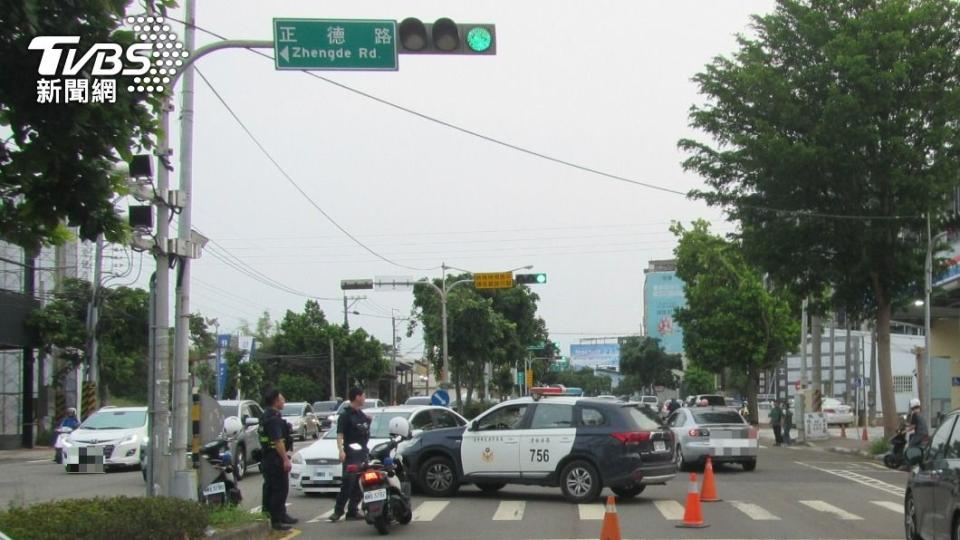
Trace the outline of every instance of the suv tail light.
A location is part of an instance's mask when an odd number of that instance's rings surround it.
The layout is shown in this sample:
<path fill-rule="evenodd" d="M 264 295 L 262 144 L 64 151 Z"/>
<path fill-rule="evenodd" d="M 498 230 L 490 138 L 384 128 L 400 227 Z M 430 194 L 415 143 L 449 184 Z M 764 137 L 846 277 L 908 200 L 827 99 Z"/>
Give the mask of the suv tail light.
<path fill-rule="evenodd" d="M 380 483 L 382 479 L 382 473 L 375 471 L 368 471 L 362 474 L 361 483 L 365 486 L 375 485 Z"/>
<path fill-rule="evenodd" d="M 710 435 L 709 430 L 700 428 L 694 428 L 689 430 L 688 434 L 692 437 L 706 437 Z"/>
<path fill-rule="evenodd" d="M 835 413 L 835 409 L 831 408 L 825 408 L 821 410 L 823 411 L 821 412 L 828 413 Z"/>
<path fill-rule="evenodd" d="M 748 431 L 748 438 L 751 439 L 757 439 L 758 437 L 758 428 L 756 427 L 751 426 Z"/>
<path fill-rule="evenodd" d="M 613 433 L 611 436 L 619 440 L 622 444 L 637 443 L 647 441 L 649 441 L 651 437 L 651 432 L 647 431 L 642 431 L 638 432 L 629 432 Z"/>

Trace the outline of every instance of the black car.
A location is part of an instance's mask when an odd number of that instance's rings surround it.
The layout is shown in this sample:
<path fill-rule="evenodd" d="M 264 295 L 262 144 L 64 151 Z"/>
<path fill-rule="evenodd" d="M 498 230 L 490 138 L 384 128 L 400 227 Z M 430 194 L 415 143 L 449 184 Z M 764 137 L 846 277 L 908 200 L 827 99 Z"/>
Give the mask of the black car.
<path fill-rule="evenodd" d="M 904 502 L 906 536 L 907 540 L 951 538 L 960 538 L 960 471 L 960 425 L 957 421 L 960 414 L 959 409 L 944 417 L 925 448 L 916 447 L 907 449 L 906 456 L 909 463 L 914 466 L 908 478 Z"/>
<path fill-rule="evenodd" d="M 494 492 L 509 484 L 520 484 L 559 487 L 570 502 L 581 503 L 596 499 L 605 485 L 620 497 L 634 497 L 651 484 L 664 484 L 676 475 L 673 435 L 652 410 L 633 404 L 567 396 L 549 396 L 537 400 L 527 397 L 498 404 L 464 427 L 434 430 L 420 434 L 402 448 L 401 455 L 417 487 L 429 496 L 446 497 L 453 495 L 461 484 L 474 483 L 484 491 Z"/>
<path fill-rule="evenodd" d="M 329 416 L 335 414 L 343 400 L 318 401 L 313 403 L 313 411 L 320 423 L 320 429 L 323 431 L 330 428 L 330 423 Z"/>

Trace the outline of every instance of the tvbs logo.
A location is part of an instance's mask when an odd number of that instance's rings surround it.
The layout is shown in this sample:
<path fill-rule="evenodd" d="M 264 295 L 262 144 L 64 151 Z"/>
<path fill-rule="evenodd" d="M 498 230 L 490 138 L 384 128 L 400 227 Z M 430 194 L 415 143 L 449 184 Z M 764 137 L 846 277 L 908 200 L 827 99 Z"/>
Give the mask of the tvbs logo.
<path fill-rule="evenodd" d="M 128 17 L 127 22 L 132 25 L 139 41 L 126 47 L 116 43 L 97 43 L 81 53 L 79 36 L 39 36 L 32 39 L 28 49 L 42 52 L 38 66 L 37 103 L 114 103 L 116 99 L 116 77 L 132 77 L 132 84 L 126 87 L 128 92 L 163 93 L 188 55 L 176 36 L 160 17 Z"/>

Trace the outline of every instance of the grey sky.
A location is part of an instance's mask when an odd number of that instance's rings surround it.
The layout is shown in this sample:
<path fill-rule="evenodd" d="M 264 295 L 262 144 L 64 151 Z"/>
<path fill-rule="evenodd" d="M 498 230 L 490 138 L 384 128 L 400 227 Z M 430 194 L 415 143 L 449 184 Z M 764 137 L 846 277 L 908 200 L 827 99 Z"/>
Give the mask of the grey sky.
<path fill-rule="evenodd" d="M 717 211 L 684 198 L 579 171 L 486 142 L 364 98 L 298 72 L 277 72 L 271 61 L 245 51 L 227 51 L 199 60 L 199 68 L 295 181 L 338 222 L 382 254 L 410 266 L 437 269 L 419 272 L 394 267 L 366 253 L 333 227 L 275 170 L 198 77 L 197 84 L 194 179 L 194 225 L 252 267 L 294 289 L 325 297 L 340 297 L 339 280 L 380 275 L 440 276 L 439 263 L 479 271 L 504 270 L 528 264 L 549 275 L 549 284 L 536 289 L 541 296 L 540 313 L 565 352 L 586 332 L 613 335 L 641 330 L 643 270 L 651 258 L 670 258 L 675 241 L 667 230 L 670 220 L 711 219 L 720 231 L 732 230 Z M 231 38 L 272 39 L 272 17 L 395 19 L 416 16 L 428 22 L 445 15 L 459 22 L 494 22 L 497 26 L 497 56 L 401 56 L 399 72 L 317 73 L 417 111 L 532 150 L 622 176 L 683 191 L 703 185 L 697 177 L 682 172 L 676 140 L 693 134 L 686 124 L 689 106 L 700 100 L 690 78 L 714 56 L 735 50 L 734 33 L 746 31 L 749 14 L 770 11 L 773 1 L 423 1 L 409 2 L 202 0 L 197 24 Z M 195 264 L 194 310 L 221 321 L 221 331 L 235 327 L 240 317 L 254 322 L 262 305 L 278 320 L 287 309 L 301 310 L 305 298 L 265 287 L 207 254 Z M 364 314 L 387 315 L 393 307 L 408 315 L 413 294 L 361 291 L 373 302 L 360 302 L 354 309 Z M 351 321 L 389 343 L 389 319 L 353 315 Z M 329 319 L 343 320 L 339 302 L 322 301 Z M 403 350 L 418 353 L 418 338 L 404 339 Z M 199 32 L 200 45 L 214 39 Z"/>

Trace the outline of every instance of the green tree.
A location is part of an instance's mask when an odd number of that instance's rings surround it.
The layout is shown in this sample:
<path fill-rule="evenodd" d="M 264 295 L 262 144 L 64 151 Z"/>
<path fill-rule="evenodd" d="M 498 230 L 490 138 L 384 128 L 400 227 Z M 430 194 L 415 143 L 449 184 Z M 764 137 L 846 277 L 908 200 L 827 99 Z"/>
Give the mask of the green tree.
<path fill-rule="evenodd" d="M 225 396 L 235 396 L 239 387 L 241 398 L 259 400 L 262 391 L 265 387 L 264 369 L 259 362 L 248 360 L 246 351 L 231 350 L 225 352 L 224 356 L 227 362 L 227 383 L 225 389 Z"/>
<path fill-rule="evenodd" d="M 326 395 L 328 389 L 325 393 L 320 384 L 315 381 L 295 375 L 285 374 L 279 375 L 279 387 L 288 402 L 298 402 L 302 401 L 310 403 L 317 401 L 322 394 Z"/>
<path fill-rule="evenodd" d="M 211 364 L 210 358 L 216 350 L 217 343 L 215 334 L 209 328 L 217 324 L 217 320 L 204 318 L 200 313 L 190 314 L 190 320 L 189 324 L 190 332 L 189 338 L 190 342 L 189 359 L 191 372 L 197 381 L 199 387 L 202 391 L 212 395 L 216 393 L 216 370 Z"/>
<path fill-rule="evenodd" d="M 778 365 L 786 354 L 796 350 L 799 339 L 799 323 L 791 313 L 790 305 L 782 290 L 767 290 L 758 271 L 746 262 L 738 245 L 711 234 L 705 221 L 697 220 L 688 231 L 676 222 L 670 229 L 680 238 L 675 252 L 677 259 L 677 275 L 684 281 L 687 306 L 676 309 L 675 318 L 683 327 L 684 350 L 693 363 L 715 373 L 726 368 L 747 374 L 751 418 L 757 418 L 756 399 L 759 371 Z"/>
<path fill-rule="evenodd" d="M 546 384 L 560 384 L 567 387 L 581 388 L 586 396 L 594 396 L 611 393 L 612 389 L 612 382 L 609 376 L 599 376 L 595 374 L 592 368 L 587 367 L 583 367 L 573 371 L 555 372 L 549 372 L 545 374 L 543 382 Z"/>
<path fill-rule="evenodd" d="M 741 224 L 743 245 L 748 257 L 779 283 L 788 284 L 805 296 L 833 288 L 833 304 L 856 317 L 859 312 L 877 319 L 878 362 L 883 410 L 895 410 L 890 359 L 890 323 L 892 310 L 922 284 L 926 215 L 936 228 L 948 219 L 948 203 L 960 169 L 960 4 L 951 0 L 883 0 L 856 2 L 841 0 L 779 0 L 773 14 L 752 17 L 755 37 L 739 36 L 739 49 L 730 57 L 716 57 L 695 79 L 707 102 L 691 109 L 691 125 L 712 136 L 714 145 L 685 139 L 678 144 L 691 154 L 684 166 L 703 175 L 711 190 L 693 194 L 723 208 Z M 896 415 L 884 415 L 887 437 L 896 429 Z"/>
<path fill-rule="evenodd" d="M 130 1 L 81 0 L 66 2 L 55 0 L 5 0 L 0 7 L 4 21 L 0 29 L 0 72 L 17 76 L 0 77 L 0 124 L 7 132 L 0 143 L 0 237 L 25 247 L 66 240 L 62 222 L 79 227 L 80 237 L 92 241 L 102 232 L 110 241 L 119 241 L 126 235 L 122 216 L 113 210 L 115 193 L 124 191 L 123 179 L 111 173 L 117 161 L 130 159 L 134 149 L 150 149 L 158 127 L 152 112 L 159 110 L 159 96 L 125 91 L 133 77 L 117 77 L 116 103 L 37 103 L 38 55 L 26 52 L 34 36 L 80 36 L 80 55 L 96 42 L 112 42 L 127 46 L 135 41 L 134 32 L 119 29 Z M 173 6 L 173 1 L 163 0 L 157 4 Z"/>
<path fill-rule="evenodd" d="M 674 370 L 682 370 L 682 361 L 680 355 L 666 353 L 657 338 L 631 336 L 624 340 L 620 348 L 620 371 L 629 381 L 631 390 L 641 390 L 649 394 L 654 393 L 654 386 L 665 386 L 671 388 L 676 388 L 678 382 Z"/>
<path fill-rule="evenodd" d="M 686 395 L 692 395 L 712 393 L 715 391 L 715 375 L 710 372 L 695 365 L 690 365 L 684 372 L 682 383 L 683 393 Z"/>

